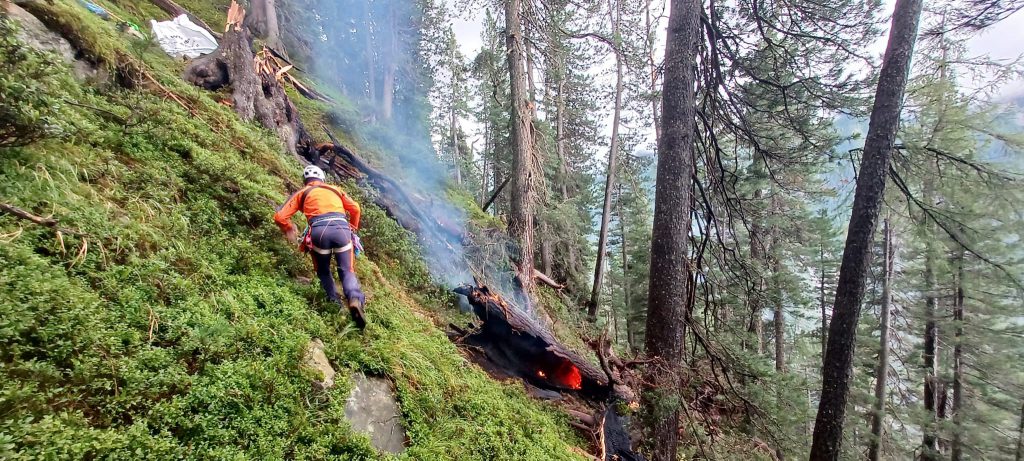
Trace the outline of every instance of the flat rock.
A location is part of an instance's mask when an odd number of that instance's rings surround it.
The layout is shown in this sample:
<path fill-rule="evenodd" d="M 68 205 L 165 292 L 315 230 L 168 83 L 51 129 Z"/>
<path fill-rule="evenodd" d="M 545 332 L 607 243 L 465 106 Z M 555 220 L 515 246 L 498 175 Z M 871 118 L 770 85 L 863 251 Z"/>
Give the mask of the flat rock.
<path fill-rule="evenodd" d="M 405 450 L 406 435 L 393 387 L 391 382 L 385 379 L 370 377 L 358 372 L 352 376 L 354 385 L 345 407 L 345 415 L 355 430 L 367 434 L 370 438 L 372 445 L 380 451 L 391 453 L 400 453 Z"/>

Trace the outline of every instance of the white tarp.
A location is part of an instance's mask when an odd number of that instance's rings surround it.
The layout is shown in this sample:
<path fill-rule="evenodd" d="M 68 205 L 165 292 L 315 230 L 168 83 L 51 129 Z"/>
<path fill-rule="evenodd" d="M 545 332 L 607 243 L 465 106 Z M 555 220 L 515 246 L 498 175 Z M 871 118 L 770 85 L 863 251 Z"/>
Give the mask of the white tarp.
<path fill-rule="evenodd" d="M 170 55 L 179 58 L 183 56 L 191 59 L 215 51 L 218 46 L 216 39 L 206 30 L 190 21 L 186 15 L 181 15 L 170 21 L 157 22 L 151 19 L 151 26 L 161 48 Z"/>

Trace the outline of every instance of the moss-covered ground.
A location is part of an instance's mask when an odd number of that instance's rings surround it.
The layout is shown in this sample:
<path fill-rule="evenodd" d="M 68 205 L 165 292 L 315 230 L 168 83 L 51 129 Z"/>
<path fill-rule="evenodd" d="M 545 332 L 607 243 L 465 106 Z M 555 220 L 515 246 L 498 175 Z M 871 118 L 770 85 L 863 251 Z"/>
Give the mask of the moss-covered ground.
<path fill-rule="evenodd" d="M 464 358 L 427 316 L 448 309 L 449 297 L 432 286 L 409 236 L 379 210 L 367 204 L 364 228 L 367 253 L 356 265 L 369 298 L 370 327 L 361 333 L 325 299 L 316 283 L 307 282 L 312 266 L 281 238 L 270 218 L 274 204 L 283 202 L 299 169 L 268 132 L 240 121 L 212 95 L 186 85 L 178 76 L 182 66 L 149 44 L 133 42 L 70 0 L 37 3 L 100 64 L 142 83 L 134 89 L 80 84 L 50 56 L 11 64 L 17 72 L 0 79 L 0 104 L 10 104 L 19 71 L 38 65 L 55 71 L 28 90 L 49 111 L 27 123 L 48 123 L 47 137 L 24 147 L 0 148 L 0 202 L 58 220 L 61 231 L 0 213 L 0 459 L 379 459 L 366 437 L 352 432 L 342 412 L 349 387 L 345 371 L 357 369 L 394 380 L 410 441 L 402 459 L 529 460 L 581 459 L 574 447 L 582 443 L 554 408 L 528 398 L 518 384 L 495 382 Z M 299 364 L 307 341 L 321 337 L 340 378 L 339 385 L 323 393 L 309 385 L 313 376 Z M 103 4 L 120 16 L 136 21 L 158 14 L 146 1 L 124 1 Z M 210 6 L 193 10 L 212 25 L 220 18 L 219 2 L 190 2 Z M 7 37 L 4 50 L 19 46 Z"/>

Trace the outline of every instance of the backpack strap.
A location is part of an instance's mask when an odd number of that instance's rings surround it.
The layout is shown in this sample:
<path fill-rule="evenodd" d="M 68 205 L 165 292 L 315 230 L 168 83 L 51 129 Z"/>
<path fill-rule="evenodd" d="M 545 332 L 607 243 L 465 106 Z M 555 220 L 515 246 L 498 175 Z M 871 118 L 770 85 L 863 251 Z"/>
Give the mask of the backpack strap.
<path fill-rule="evenodd" d="M 344 197 L 342 193 L 338 190 L 336 188 L 330 187 L 324 184 L 320 184 L 306 189 L 302 194 L 300 198 L 299 205 L 299 210 L 304 212 L 304 205 L 307 197 L 310 192 L 314 189 L 321 188 L 329 190 L 333 192 L 344 202 Z"/>

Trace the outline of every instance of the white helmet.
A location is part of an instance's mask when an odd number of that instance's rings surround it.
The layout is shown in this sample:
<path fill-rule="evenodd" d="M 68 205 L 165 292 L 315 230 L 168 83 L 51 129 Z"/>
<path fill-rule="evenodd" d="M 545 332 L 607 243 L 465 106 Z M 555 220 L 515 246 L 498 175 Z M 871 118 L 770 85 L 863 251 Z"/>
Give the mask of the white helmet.
<path fill-rule="evenodd" d="M 325 180 L 325 175 L 324 171 L 320 168 L 314 165 L 310 165 L 304 168 L 303 175 L 304 180 L 315 179 L 323 181 Z"/>

